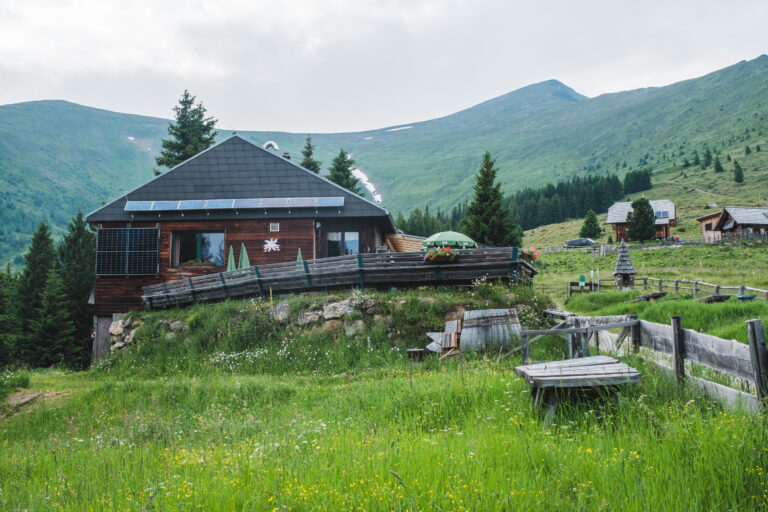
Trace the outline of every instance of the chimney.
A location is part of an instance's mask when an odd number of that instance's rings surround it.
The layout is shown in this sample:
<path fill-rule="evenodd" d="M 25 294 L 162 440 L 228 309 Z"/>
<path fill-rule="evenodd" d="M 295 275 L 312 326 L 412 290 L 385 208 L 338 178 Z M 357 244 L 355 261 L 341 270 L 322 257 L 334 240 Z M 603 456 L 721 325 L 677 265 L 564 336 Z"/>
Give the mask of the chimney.
<path fill-rule="evenodd" d="M 284 151 L 283 156 L 285 159 L 289 160 L 291 159 L 290 154 L 289 152 L 285 152 Z"/>

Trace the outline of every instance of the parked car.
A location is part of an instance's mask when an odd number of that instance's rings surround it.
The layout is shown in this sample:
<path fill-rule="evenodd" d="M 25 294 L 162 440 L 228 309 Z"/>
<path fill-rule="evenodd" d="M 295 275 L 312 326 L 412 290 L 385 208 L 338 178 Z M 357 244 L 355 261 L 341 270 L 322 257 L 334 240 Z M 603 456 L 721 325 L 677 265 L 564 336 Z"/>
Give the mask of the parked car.
<path fill-rule="evenodd" d="M 578 239 L 567 240 L 564 245 L 566 249 L 570 248 L 585 247 L 593 246 L 596 242 L 594 240 L 587 238 L 576 238 Z"/>

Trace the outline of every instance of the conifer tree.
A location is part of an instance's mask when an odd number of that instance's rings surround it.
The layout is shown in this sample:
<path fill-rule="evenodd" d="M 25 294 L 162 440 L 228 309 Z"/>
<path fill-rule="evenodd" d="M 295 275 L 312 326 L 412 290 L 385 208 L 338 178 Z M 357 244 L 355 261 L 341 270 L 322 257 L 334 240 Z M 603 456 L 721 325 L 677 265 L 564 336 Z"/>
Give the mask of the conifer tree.
<path fill-rule="evenodd" d="M 60 274 L 68 304 L 67 308 L 70 314 L 74 329 L 74 337 L 72 341 L 74 349 L 68 352 L 73 359 L 65 361 L 71 368 L 84 368 L 88 366 L 90 359 L 92 344 L 90 335 L 93 323 L 93 311 L 88 301 L 95 279 L 94 271 L 95 263 L 96 237 L 89 231 L 81 211 L 68 224 L 68 230 L 58 248 L 58 255 Z"/>
<path fill-rule="evenodd" d="M 19 310 L 18 293 L 17 289 L 18 285 L 18 276 L 11 271 L 10 264 L 7 264 L 5 272 L 0 273 L 0 368 L 15 362 L 17 354 L 17 344 L 20 334 L 20 320 L 18 314 Z"/>
<path fill-rule="evenodd" d="M 716 173 L 720 173 L 724 171 L 724 170 L 718 156 L 716 156 L 714 160 L 714 170 Z"/>
<path fill-rule="evenodd" d="M 644 241 L 653 239 L 656 233 L 655 224 L 655 214 L 647 198 L 639 198 L 632 202 L 632 207 L 633 211 L 628 213 L 627 218 L 627 234 L 629 238 L 633 240 Z"/>
<path fill-rule="evenodd" d="M 701 161 L 697 152 L 694 152 L 693 166 L 694 165 L 701 165 Z"/>
<path fill-rule="evenodd" d="M 305 147 L 302 151 L 303 159 L 300 164 L 304 168 L 319 174 L 321 169 L 321 162 L 314 159 L 313 154 L 315 147 L 312 143 L 311 137 L 307 135 Z"/>
<path fill-rule="evenodd" d="M 712 161 L 712 154 L 708 147 L 705 151 L 703 160 L 701 166 L 702 170 L 707 168 L 711 165 Z"/>
<path fill-rule="evenodd" d="M 609 245 L 612 245 L 614 242 L 612 237 L 613 236 L 609 234 L 607 241 L 608 246 Z"/>
<path fill-rule="evenodd" d="M 579 236 L 587 238 L 597 238 L 601 235 L 601 231 L 596 214 L 591 208 L 585 216 L 583 224 L 581 228 Z"/>
<path fill-rule="evenodd" d="M 359 181 L 352 175 L 352 167 L 355 162 L 349 156 L 343 148 L 342 148 L 337 156 L 333 159 L 331 167 L 329 168 L 330 174 L 326 177 L 331 181 L 341 186 L 358 195 L 363 195 L 359 187 Z"/>
<path fill-rule="evenodd" d="M 36 318 L 42 302 L 42 293 L 49 273 L 56 263 L 57 257 L 52 238 L 47 225 L 43 220 L 33 235 L 28 251 L 25 255 L 25 267 L 19 281 L 17 301 L 21 304 L 20 313 L 22 338 L 19 340 L 18 351 L 21 360 L 31 365 L 36 365 L 35 357 L 36 351 L 34 339 L 29 336 L 32 323 Z"/>
<path fill-rule="evenodd" d="M 74 327 L 68 311 L 69 304 L 58 269 L 52 268 L 47 277 L 41 297 L 41 302 L 31 323 L 31 336 L 35 342 L 35 365 L 45 367 L 66 362 L 73 359 L 73 352 L 77 351 L 72 342 L 74 335 Z"/>
<path fill-rule="evenodd" d="M 741 183 L 744 181 L 744 177 L 743 170 L 738 161 L 734 160 L 734 181 L 737 183 Z"/>
<path fill-rule="evenodd" d="M 745 149 L 745 156 L 751 154 L 751 150 L 748 144 L 747 146 L 746 144 Z"/>
<path fill-rule="evenodd" d="M 162 150 L 156 160 L 156 165 L 171 168 L 192 157 L 214 144 L 217 133 L 214 129 L 217 120 L 212 117 L 206 117 L 206 110 L 201 102 L 195 105 L 195 97 L 185 89 L 178 105 L 173 108 L 176 116 L 175 123 L 169 123 L 168 132 L 171 138 L 162 140 Z M 155 174 L 159 175 L 161 171 L 155 170 Z"/>
<path fill-rule="evenodd" d="M 495 160 L 491 158 L 490 153 L 486 151 L 474 185 L 474 198 L 467 208 L 465 218 L 462 226 L 463 232 L 479 244 L 494 246 L 519 246 L 522 241 L 522 230 L 517 223 L 511 219 L 508 209 L 503 205 L 503 195 L 500 189 L 501 184 L 495 182 L 497 171 L 494 166 Z"/>

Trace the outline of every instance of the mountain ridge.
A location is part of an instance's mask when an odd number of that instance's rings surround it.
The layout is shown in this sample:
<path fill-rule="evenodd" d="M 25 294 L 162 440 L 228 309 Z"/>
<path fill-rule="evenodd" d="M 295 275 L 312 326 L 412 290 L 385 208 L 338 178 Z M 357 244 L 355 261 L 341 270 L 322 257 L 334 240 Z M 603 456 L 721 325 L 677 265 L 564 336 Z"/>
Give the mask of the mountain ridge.
<path fill-rule="evenodd" d="M 581 174 L 615 172 L 622 174 L 632 168 L 663 166 L 706 146 L 723 148 L 741 139 L 760 137 L 768 130 L 768 56 L 763 55 L 701 76 L 665 86 L 610 93 L 588 98 L 555 79 L 531 84 L 448 115 L 434 119 L 357 132 L 311 134 L 325 170 L 341 146 L 350 153 L 384 197 L 384 205 L 395 211 L 427 206 L 448 208 L 471 193 L 473 176 L 486 149 L 497 159 L 498 175 L 507 193 L 529 186 L 537 186 Z M 0 208 L 6 221 L 0 228 L 0 263 L 21 255 L 33 230 L 44 217 L 58 233 L 79 207 L 85 212 L 150 179 L 161 137 L 167 137 L 168 119 L 110 111 L 59 100 L 42 100 L 0 106 Z M 236 130 L 242 137 L 260 144 L 270 139 L 298 158 L 307 133 Z M 219 141 L 232 131 L 219 129 Z"/>

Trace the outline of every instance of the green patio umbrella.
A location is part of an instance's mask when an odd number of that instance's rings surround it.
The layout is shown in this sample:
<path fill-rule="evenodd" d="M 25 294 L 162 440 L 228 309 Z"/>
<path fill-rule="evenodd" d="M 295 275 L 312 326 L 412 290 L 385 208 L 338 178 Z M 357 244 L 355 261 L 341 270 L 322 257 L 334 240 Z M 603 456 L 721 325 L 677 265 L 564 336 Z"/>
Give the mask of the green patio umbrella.
<path fill-rule="evenodd" d="M 233 271 L 236 270 L 233 248 L 230 244 L 229 258 L 228 256 L 227 272 Z"/>
<path fill-rule="evenodd" d="M 242 242 L 240 255 L 238 268 L 241 269 L 249 268 L 250 264 L 246 249 L 244 243 L 243 244 Z"/>
<path fill-rule="evenodd" d="M 447 231 L 434 234 L 422 242 L 423 248 L 438 247 L 445 247 L 460 248 L 464 249 L 469 248 L 474 248 L 478 246 L 478 244 L 464 234 L 452 231 Z"/>
<path fill-rule="evenodd" d="M 301 250 L 301 248 L 298 249 L 296 264 L 296 270 L 300 270 L 303 269 L 303 260 Z"/>

